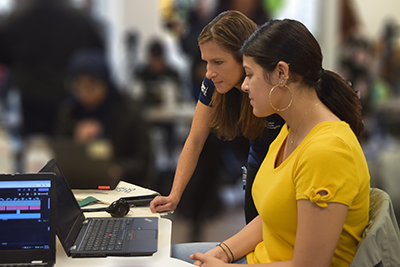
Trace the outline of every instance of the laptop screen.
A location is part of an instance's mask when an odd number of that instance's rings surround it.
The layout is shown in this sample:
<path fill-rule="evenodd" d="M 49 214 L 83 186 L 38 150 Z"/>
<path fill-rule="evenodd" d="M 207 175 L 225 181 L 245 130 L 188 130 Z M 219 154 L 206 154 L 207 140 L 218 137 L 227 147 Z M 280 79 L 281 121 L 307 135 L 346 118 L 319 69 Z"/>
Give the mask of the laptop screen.
<path fill-rule="evenodd" d="M 55 174 L 57 178 L 57 234 L 60 240 L 66 251 L 68 251 L 73 244 L 78 233 L 81 225 L 85 218 L 65 178 L 53 157 L 39 172 L 50 172 Z"/>
<path fill-rule="evenodd" d="M 51 185 L 51 180 L 16 180 L 4 181 L 0 181 L 0 228 L 2 232 L 0 239 L 1 243 L 0 250 L 43 250 L 50 249 L 52 240 L 50 223 L 51 215 L 50 211 L 51 207 L 50 191 Z"/>

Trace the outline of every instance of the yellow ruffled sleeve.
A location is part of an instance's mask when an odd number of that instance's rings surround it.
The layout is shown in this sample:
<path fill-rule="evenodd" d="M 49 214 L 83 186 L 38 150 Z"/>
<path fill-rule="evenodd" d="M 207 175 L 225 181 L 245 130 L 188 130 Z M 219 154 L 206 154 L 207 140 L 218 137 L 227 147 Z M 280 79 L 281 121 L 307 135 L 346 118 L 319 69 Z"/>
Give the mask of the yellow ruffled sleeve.
<path fill-rule="evenodd" d="M 324 208 L 327 207 L 327 202 L 332 198 L 332 194 L 329 189 L 325 188 L 320 188 L 314 189 L 316 188 L 311 188 L 307 194 L 306 193 L 306 197 L 312 202 L 315 203 L 319 206 Z M 319 194 L 321 193 L 323 192 L 327 193 L 323 195 Z"/>
<path fill-rule="evenodd" d="M 307 199 L 321 207 L 327 207 L 327 203 L 332 202 L 336 202 L 350 206 L 355 196 L 358 192 L 360 185 L 360 175 L 358 172 L 357 163 L 352 155 L 351 151 L 345 142 L 341 142 L 340 138 L 322 139 L 320 144 L 317 140 L 313 140 L 312 145 L 306 146 L 301 153 L 303 153 L 296 165 L 293 175 L 293 181 L 296 192 L 296 199 Z M 330 150 L 323 149 L 329 145 Z"/>

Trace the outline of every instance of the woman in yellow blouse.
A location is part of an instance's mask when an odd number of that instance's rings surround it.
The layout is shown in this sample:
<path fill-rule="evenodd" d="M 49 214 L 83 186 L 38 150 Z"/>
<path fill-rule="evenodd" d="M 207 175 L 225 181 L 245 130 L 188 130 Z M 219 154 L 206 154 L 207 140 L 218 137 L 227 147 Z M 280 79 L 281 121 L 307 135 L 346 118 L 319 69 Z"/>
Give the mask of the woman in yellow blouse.
<path fill-rule="evenodd" d="M 287 122 L 273 143 L 255 178 L 252 193 L 259 215 L 236 235 L 208 250 L 195 244 L 188 246 L 183 245 L 173 248 L 173 256 L 180 257 L 180 252 L 197 252 L 189 256 L 198 266 L 223 266 L 232 262 L 238 263 L 257 264 L 261 266 L 349 266 L 355 254 L 357 245 L 368 222 L 369 196 L 369 172 L 365 157 L 357 139 L 363 128 L 360 102 L 356 93 L 338 74 L 322 69 L 322 54 L 318 43 L 309 31 L 300 22 L 292 20 L 272 20 L 261 27 L 243 44 L 242 51 L 244 56 L 243 61 L 246 77 L 242 85 L 242 90 L 248 93 L 253 112 L 258 118 L 277 113 Z M 207 251 L 204 255 L 196 251 Z"/>

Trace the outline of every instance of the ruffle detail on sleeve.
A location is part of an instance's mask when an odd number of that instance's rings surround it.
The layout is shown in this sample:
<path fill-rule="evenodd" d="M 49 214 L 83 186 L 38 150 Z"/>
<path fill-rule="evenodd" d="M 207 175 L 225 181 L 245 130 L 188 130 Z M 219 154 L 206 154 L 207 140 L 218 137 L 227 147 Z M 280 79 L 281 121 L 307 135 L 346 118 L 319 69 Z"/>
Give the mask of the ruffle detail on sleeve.
<path fill-rule="evenodd" d="M 311 188 L 309 193 L 307 196 L 307 198 L 309 198 L 311 202 L 315 203 L 319 206 L 324 208 L 328 206 L 327 205 L 328 200 L 332 198 L 332 194 L 331 193 L 328 189 L 324 188 L 320 188 L 316 189 L 315 188 Z M 322 195 L 318 193 L 322 191 L 323 191 L 327 193 L 326 195 L 322 196 Z"/>

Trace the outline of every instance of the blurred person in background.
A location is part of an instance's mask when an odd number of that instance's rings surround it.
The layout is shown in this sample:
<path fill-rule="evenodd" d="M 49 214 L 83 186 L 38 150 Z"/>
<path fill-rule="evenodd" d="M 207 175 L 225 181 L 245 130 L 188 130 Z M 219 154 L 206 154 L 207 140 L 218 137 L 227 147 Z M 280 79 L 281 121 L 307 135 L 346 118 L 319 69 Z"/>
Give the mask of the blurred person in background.
<path fill-rule="evenodd" d="M 55 136 L 71 138 L 80 143 L 85 143 L 95 140 L 104 139 L 109 141 L 112 145 L 114 166 L 111 171 L 115 179 L 119 179 L 142 186 L 148 186 L 149 171 L 152 160 L 151 148 L 147 123 L 142 117 L 138 105 L 130 97 L 122 95 L 121 91 L 116 88 L 110 76 L 109 65 L 102 51 L 94 49 L 79 50 L 72 56 L 68 67 L 67 78 L 71 96 L 62 103 L 56 118 Z"/>
<path fill-rule="evenodd" d="M 80 11 L 74 8 L 68 0 L 31 0 L 27 1 L 15 1 L 15 8 L 0 22 L 0 62 L 6 65 L 10 72 L 10 86 L 17 89 L 20 95 L 22 114 L 22 127 L 21 131 L 24 137 L 35 134 L 52 135 L 53 125 L 55 112 L 61 102 L 66 96 L 66 90 L 64 84 L 65 72 L 68 60 L 74 51 L 86 47 L 96 47 L 100 50 L 104 48 L 103 42 L 91 20 Z"/>
<path fill-rule="evenodd" d="M 138 64 L 134 73 L 134 89 L 136 92 L 136 98 L 141 104 L 142 112 L 151 126 L 151 130 L 158 175 L 159 177 L 168 176 L 172 176 L 171 173 L 175 170 L 176 161 L 174 153 L 177 145 L 178 139 L 176 135 L 176 129 L 177 125 L 176 120 L 175 111 L 183 100 L 183 88 L 178 70 L 171 64 L 167 60 L 166 46 L 162 39 L 154 37 L 148 42 L 146 60 L 143 64 Z M 159 187 L 163 187 L 164 178 L 158 179 Z M 161 192 L 163 188 L 158 188 Z"/>
<path fill-rule="evenodd" d="M 399 24 L 392 19 L 387 18 L 383 23 L 380 36 L 374 44 L 374 60 L 372 76 L 373 80 L 371 96 L 372 100 L 374 124 L 371 124 L 371 137 L 368 144 L 371 152 L 374 152 L 371 162 L 373 169 L 372 177 L 376 186 L 383 189 L 390 195 L 398 222 L 400 226 L 400 194 L 399 190 L 400 184 L 399 170 L 400 150 L 400 77 L 400 67 Z"/>
<path fill-rule="evenodd" d="M 145 63 L 138 67 L 134 75 L 137 83 L 141 85 L 140 99 L 145 108 L 157 108 L 161 106 L 165 100 L 165 93 L 163 90 L 162 86 L 166 84 L 173 86 L 173 98 L 181 102 L 183 95 L 178 71 L 168 64 L 165 57 L 165 50 L 163 42 L 158 39 L 154 39 L 149 42 L 147 49 L 147 59 Z"/>
<path fill-rule="evenodd" d="M 352 0 L 341 0 L 339 5 L 341 10 L 340 15 L 340 35 L 338 52 L 339 51 L 339 72 L 346 80 L 351 81 L 352 88 L 360 93 L 363 108 L 362 111 L 364 117 L 371 115 L 371 86 L 372 82 L 371 75 L 371 66 L 373 58 L 373 51 L 371 42 L 365 35 L 362 30 L 360 21 Z"/>
<path fill-rule="evenodd" d="M 398 163 L 400 158 L 400 136 L 399 105 L 400 79 L 400 65 L 399 25 L 389 17 L 384 20 L 378 37 L 374 40 L 366 37 L 357 10 L 352 0 L 340 0 L 341 13 L 340 27 L 341 33 L 339 47 L 339 69 L 338 73 L 351 83 L 354 90 L 360 92 L 365 129 L 359 138 L 371 172 L 371 186 L 382 188 L 390 195 L 397 218 L 400 224 L 400 194 L 398 190 L 400 183 Z"/>

